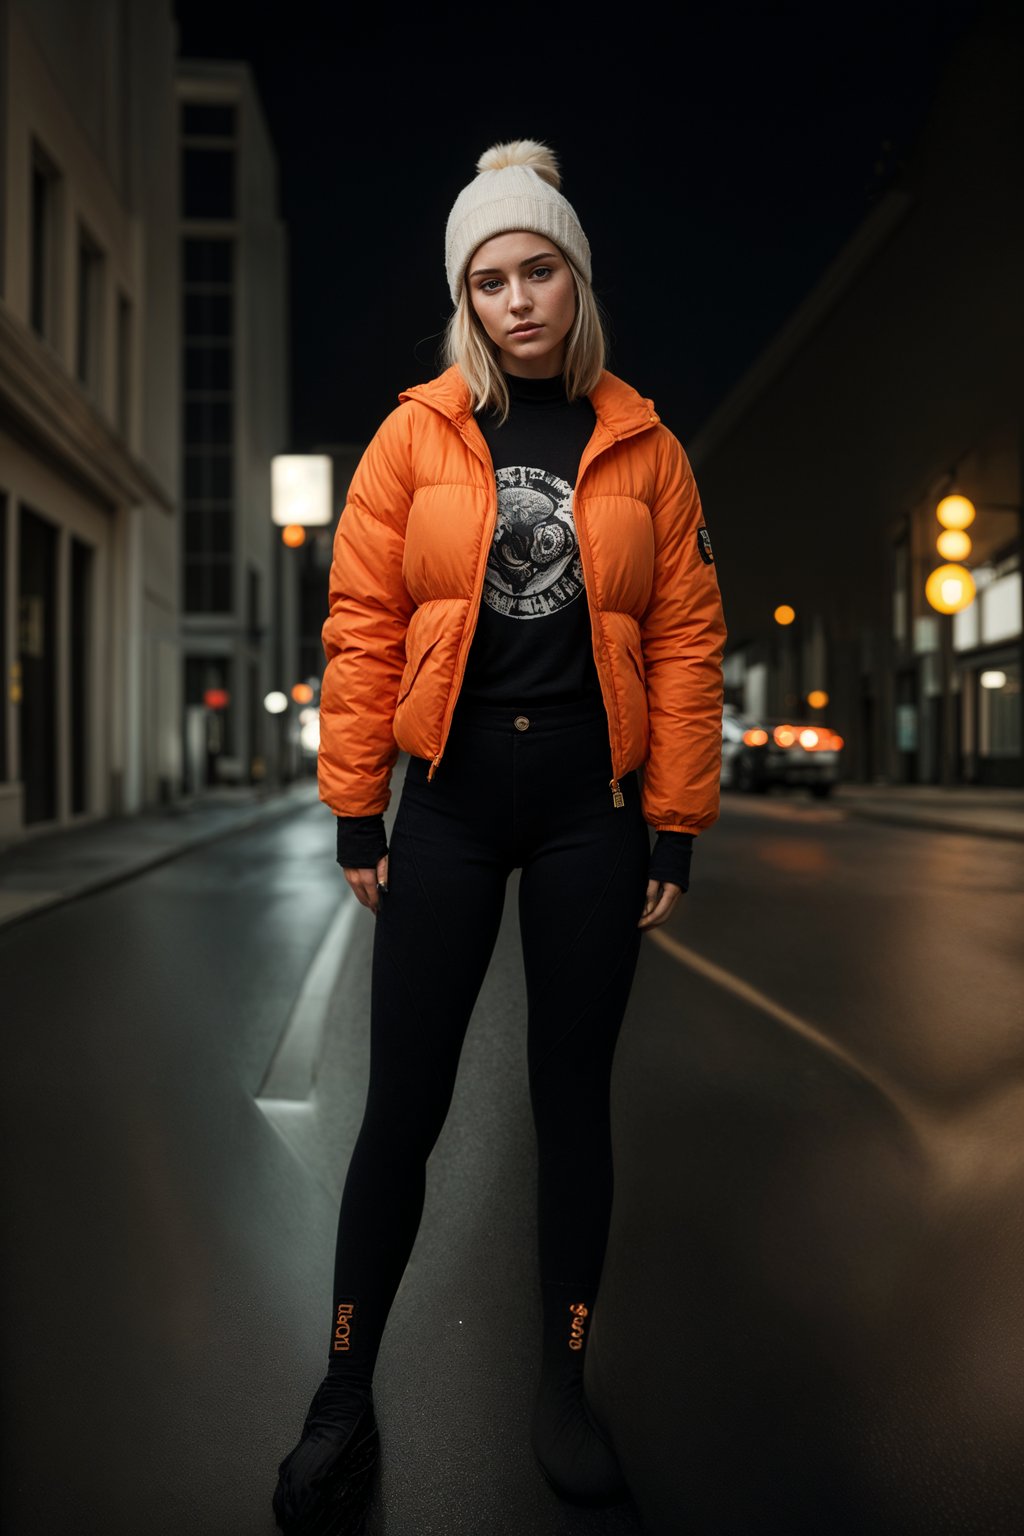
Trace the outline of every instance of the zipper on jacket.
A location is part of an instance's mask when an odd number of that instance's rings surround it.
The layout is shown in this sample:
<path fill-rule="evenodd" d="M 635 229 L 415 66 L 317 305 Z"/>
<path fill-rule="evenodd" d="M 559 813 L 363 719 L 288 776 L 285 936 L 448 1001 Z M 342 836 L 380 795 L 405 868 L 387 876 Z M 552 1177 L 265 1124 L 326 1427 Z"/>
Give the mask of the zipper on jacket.
<path fill-rule="evenodd" d="M 441 747 L 433 759 L 427 775 L 427 783 L 431 781 L 443 756 L 451 721 L 461 688 L 466 662 L 478 622 L 487 562 L 497 520 L 498 504 L 496 479 L 492 457 L 481 434 L 481 440 L 484 444 L 484 451 L 468 436 L 463 426 L 456 423 L 459 433 L 466 445 L 480 460 L 488 474 L 488 486 L 490 502 L 487 524 L 481 543 L 481 555 L 482 569 L 478 571 L 479 584 L 468 637 L 463 653 L 463 660 L 458 669 L 451 695 L 442 724 Z"/>
<path fill-rule="evenodd" d="M 585 520 L 577 515 L 577 494 L 585 473 L 593 461 L 611 444 L 623 441 L 648 428 L 641 426 L 621 435 L 612 434 L 610 443 L 603 443 L 590 452 L 590 444 L 585 448 L 579 467 L 573 494 L 573 515 L 584 572 L 584 586 L 590 615 L 592 636 L 595 640 L 601 634 L 595 621 L 595 588 L 588 532 L 585 525 Z M 624 807 L 624 797 L 616 775 L 608 782 L 612 792 L 613 808 Z M 614 689 L 608 689 L 613 700 L 615 719 L 618 724 L 618 711 L 614 701 Z M 595 648 L 595 663 L 601 681 L 601 665 Z M 615 755 L 612 747 L 612 767 L 615 774 Z M 609 715 L 609 729 L 611 726 L 611 715 L 606 702 L 606 711 Z M 603 636 L 600 649 L 604 650 Z"/>
<path fill-rule="evenodd" d="M 599 422 L 611 439 L 590 451 L 593 438 L 584 450 L 573 491 L 573 509 L 585 579 L 584 584 L 591 620 L 592 637 L 596 637 L 599 632 L 594 622 L 593 573 L 588 534 L 585 539 L 581 534 L 582 525 L 575 517 L 576 495 L 586 469 L 608 447 L 646 430 L 648 426 L 638 426 L 619 436 Z M 468 656 L 478 620 L 487 560 L 497 520 L 497 490 L 492 457 L 481 434 L 484 451 L 468 436 L 463 427 L 444 411 L 438 412 L 453 422 L 466 445 L 479 459 L 489 474 L 491 497 L 490 515 L 481 546 L 482 571 L 469 637 L 463 656 Z M 431 761 L 426 782 L 431 781 L 442 759 L 452 716 L 465 672 L 465 659 L 458 672 L 442 725 L 441 748 Z M 624 798 L 617 776 L 609 780 L 614 808 L 624 806 Z M 601 680 L 600 664 L 595 650 L 595 662 Z M 656 418 L 652 415 L 649 424 L 653 424 Z M 613 750 L 612 757 L 613 772 L 615 766 Z"/>

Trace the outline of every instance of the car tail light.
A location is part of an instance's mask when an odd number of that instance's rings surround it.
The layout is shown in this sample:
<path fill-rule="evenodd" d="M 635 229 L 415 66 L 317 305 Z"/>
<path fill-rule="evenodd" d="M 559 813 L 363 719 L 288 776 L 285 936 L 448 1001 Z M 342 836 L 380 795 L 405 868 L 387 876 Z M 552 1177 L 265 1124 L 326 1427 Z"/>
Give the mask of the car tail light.
<path fill-rule="evenodd" d="M 752 728 L 744 732 L 742 740 L 744 745 L 753 746 L 762 746 L 766 744 L 768 740 L 768 736 L 767 732 L 759 728 Z"/>
<path fill-rule="evenodd" d="M 807 726 L 788 724 L 783 724 L 775 727 L 772 734 L 775 744 L 782 748 L 790 748 L 797 745 L 809 752 L 825 750 L 838 751 L 843 747 L 843 740 L 838 734 L 823 726 Z M 745 742 L 756 733 L 748 731 L 744 738 Z"/>
<path fill-rule="evenodd" d="M 814 727 L 801 732 L 800 742 L 807 750 L 814 751 L 818 750 L 837 751 L 843 747 L 843 739 L 836 733 L 825 727 Z M 815 737 L 813 741 L 806 738 Z"/>

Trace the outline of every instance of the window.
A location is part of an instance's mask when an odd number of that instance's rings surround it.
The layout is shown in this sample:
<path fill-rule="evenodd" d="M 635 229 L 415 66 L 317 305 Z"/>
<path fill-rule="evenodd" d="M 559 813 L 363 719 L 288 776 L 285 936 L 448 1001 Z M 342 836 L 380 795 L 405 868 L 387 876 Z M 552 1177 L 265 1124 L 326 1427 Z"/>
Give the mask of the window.
<path fill-rule="evenodd" d="M 225 613 L 233 610 L 234 506 L 233 418 L 234 408 L 234 243 L 228 239 L 185 238 L 183 249 L 183 363 L 184 609 L 191 613 Z"/>
<path fill-rule="evenodd" d="M 56 313 L 58 230 L 60 176 L 55 166 L 37 141 L 33 140 L 31 154 L 31 214 L 29 222 L 29 279 L 30 283 L 29 310 L 30 324 L 39 336 L 56 345 Z"/>
<path fill-rule="evenodd" d="M 8 622 L 7 611 L 7 495 L 0 490 L 0 675 L 3 679 L 3 692 L 0 696 L 0 783 L 8 779 L 8 749 L 7 742 L 8 712 L 8 698 L 15 699 L 19 674 L 15 672 L 13 664 L 9 662 L 7 647 Z"/>
<path fill-rule="evenodd" d="M 122 292 L 118 297 L 117 328 L 117 425 L 123 437 L 128 440 L 131 434 L 131 397 L 133 380 L 132 369 L 132 347 L 133 343 L 132 304 Z"/>
<path fill-rule="evenodd" d="M 236 217 L 237 109 L 233 104 L 183 102 L 181 110 L 181 133 L 182 161 L 181 168 L 182 216 L 187 219 L 213 219 L 230 220 Z"/>
<path fill-rule="evenodd" d="M 77 277 L 76 377 L 93 395 L 99 396 L 101 388 L 101 341 L 103 318 L 103 298 L 104 262 L 101 250 L 84 227 L 79 225 Z"/>
<path fill-rule="evenodd" d="M 70 808 L 73 814 L 81 814 L 89 809 L 89 771 L 90 725 L 89 697 L 91 684 L 92 586 L 93 552 L 91 547 L 72 535 L 70 543 L 70 605 L 68 635 L 68 672 L 70 700 Z"/>

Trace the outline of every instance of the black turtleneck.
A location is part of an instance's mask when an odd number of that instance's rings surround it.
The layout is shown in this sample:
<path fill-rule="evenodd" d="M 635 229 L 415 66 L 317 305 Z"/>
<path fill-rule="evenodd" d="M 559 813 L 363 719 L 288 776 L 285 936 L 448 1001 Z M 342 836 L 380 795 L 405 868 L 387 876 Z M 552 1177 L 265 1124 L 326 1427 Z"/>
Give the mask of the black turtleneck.
<path fill-rule="evenodd" d="M 494 410 L 476 416 L 492 457 L 498 486 L 498 518 L 486 572 L 478 619 L 459 696 L 521 705 L 602 697 L 593 655 L 591 626 L 572 508 L 579 463 L 597 420 L 589 398 L 567 399 L 563 375 L 537 379 L 504 374 L 511 402 L 507 420 L 499 426 Z M 382 815 L 338 818 L 337 861 L 345 867 L 373 868 L 388 849 Z M 651 860 L 650 877 L 688 887 L 693 837 L 688 834 L 659 832 Z"/>

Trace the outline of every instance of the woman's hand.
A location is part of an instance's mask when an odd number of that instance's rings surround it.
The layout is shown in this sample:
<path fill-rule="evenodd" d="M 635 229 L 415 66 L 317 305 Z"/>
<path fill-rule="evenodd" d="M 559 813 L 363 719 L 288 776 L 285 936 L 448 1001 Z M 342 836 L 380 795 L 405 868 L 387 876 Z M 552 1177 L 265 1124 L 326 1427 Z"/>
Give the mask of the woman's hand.
<path fill-rule="evenodd" d="M 648 883 L 646 900 L 641 918 L 636 926 L 645 929 L 660 925 L 667 920 L 682 892 L 680 887 L 673 883 L 651 879 Z"/>
<path fill-rule="evenodd" d="M 360 903 L 372 910 L 376 916 L 379 911 L 381 894 L 377 888 L 379 882 L 386 887 L 388 875 L 388 855 L 384 855 L 378 862 L 376 868 L 355 868 L 343 867 L 344 876 Z"/>

